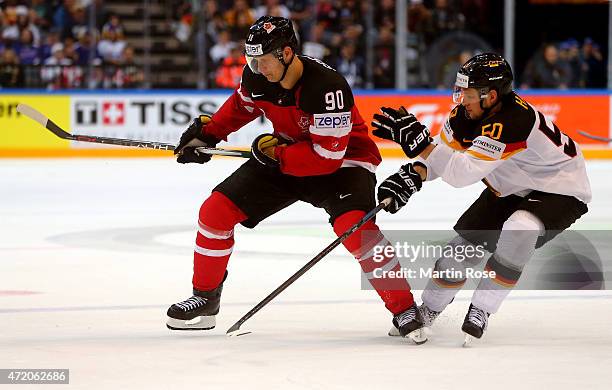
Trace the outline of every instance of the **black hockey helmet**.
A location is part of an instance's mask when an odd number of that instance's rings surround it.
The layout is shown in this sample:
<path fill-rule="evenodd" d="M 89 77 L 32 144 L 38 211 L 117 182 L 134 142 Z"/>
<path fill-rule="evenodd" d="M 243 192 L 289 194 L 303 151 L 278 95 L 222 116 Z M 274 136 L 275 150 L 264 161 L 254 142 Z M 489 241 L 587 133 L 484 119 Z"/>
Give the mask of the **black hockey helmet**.
<path fill-rule="evenodd" d="M 512 92 L 513 73 L 509 64 L 502 56 L 494 53 L 484 53 L 474 56 L 462 65 L 457 74 L 453 99 L 457 103 L 463 102 L 463 90 L 467 88 L 473 88 L 478 90 L 481 99 L 484 99 L 489 91 L 496 90 L 500 98 Z"/>
<path fill-rule="evenodd" d="M 255 73 L 259 73 L 257 59 L 258 57 L 272 52 L 285 67 L 285 72 L 292 60 L 287 65 L 284 61 L 282 52 L 285 46 L 291 47 L 294 52 L 296 51 L 298 44 L 297 38 L 290 20 L 282 17 L 270 16 L 263 16 L 256 21 L 250 28 L 245 44 L 245 55 L 250 69 Z"/>

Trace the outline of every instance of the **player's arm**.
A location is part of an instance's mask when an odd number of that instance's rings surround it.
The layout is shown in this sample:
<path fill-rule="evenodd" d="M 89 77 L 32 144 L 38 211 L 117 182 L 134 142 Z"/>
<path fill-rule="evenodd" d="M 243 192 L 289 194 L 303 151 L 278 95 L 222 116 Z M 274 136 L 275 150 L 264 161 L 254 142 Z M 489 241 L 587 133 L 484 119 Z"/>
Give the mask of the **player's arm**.
<path fill-rule="evenodd" d="M 416 170 L 422 176 L 439 176 L 446 182 L 456 187 L 464 187 L 480 181 L 501 164 L 508 155 L 504 153 L 506 146 L 503 142 L 484 136 L 480 136 L 473 140 L 472 144 L 464 153 L 453 147 L 452 131 L 447 123 L 440 136 L 445 142 L 436 145 L 429 135 L 429 130 L 423 125 L 411 114 L 402 107 L 398 110 L 387 108 L 382 108 L 382 115 L 376 114 L 372 123 L 375 128 L 374 135 L 397 142 L 401 146 L 408 157 L 420 159 L 426 167 Z M 450 139 L 446 141 L 444 137 L 449 137 L 448 132 L 451 134 Z"/>
<path fill-rule="evenodd" d="M 459 152 L 445 145 L 429 145 L 424 151 L 421 156 L 433 174 L 442 178 L 442 180 L 455 187 L 465 187 L 480 181 L 504 162 L 504 150 L 506 145 L 501 142 L 492 139 L 485 136 L 479 136 L 473 140 L 473 145 L 464 153 Z"/>
<path fill-rule="evenodd" d="M 453 146 L 453 140 L 446 140 L 447 134 L 443 131 L 434 142 L 429 142 L 423 147 L 421 152 L 415 157 L 417 161 L 422 163 L 422 166 L 415 166 L 415 171 L 425 180 L 433 180 L 439 177 L 444 181 L 455 187 L 465 187 L 480 181 L 502 164 L 510 153 L 504 153 L 506 146 L 503 142 L 484 136 L 480 136 L 474 139 L 471 146 L 464 152 Z"/>
<path fill-rule="evenodd" d="M 178 155 L 177 160 L 180 163 L 205 163 L 211 160 L 211 156 L 197 151 L 197 147 L 201 146 L 214 147 L 222 140 L 227 140 L 227 136 L 259 116 L 261 112 L 255 105 L 248 91 L 241 82 L 239 86 L 212 117 L 208 115 L 201 115 L 194 119 L 189 126 L 183 133 L 177 146 L 174 153 Z M 246 74 L 246 67 L 242 79 L 248 83 L 251 74 Z"/>
<path fill-rule="evenodd" d="M 298 142 L 288 146 L 283 146 L 275 148 L 275 155 L 279 162 L 281 172 L 295 176 L 309 176 L 329 174 L 335 171 L 341 167 L 348 144 L 352 127 L 352 117 L 353 99 L 351 91 L 348 87 L 328 88 L 316 96 L 317 103 L 313 112 L 309 128 L 310 140 Z M 301 98 L 310 98 L 306 95 Z"/>
<path fill-rule="evenodd" d="M 514 155 L 526 149 L 527 145 L 526 139 L 520 136 L 518 132 L 508 128 L 505 134 L 498 132 L 494 137 L 489 133 L 481 135 L 472 140 L 468 147 L 462 145 L 454 134 L 452 125 L 454 121 L 449 118 L 439 136 L 440 142 L 427 145 L 419 156 L 427 167 L 428 173 L 439 176 L 448 183 L 456 187 L 465 187 L 481 180 Z M 486 124 L 481 128 L 494 128 L 503 129 L 501 123 L 497 122 L 492 124 Z"/>
<path fill-rule="evenodd" d="M 415 158 L 415 162 L 421 163 L 416 165 L 415 166 L 415 170 L 421 177 L 423 181 L 432 181 L 438 179 L 440 176 L 432 169 L 430 169 L 428 164 L 426 160 L 427 155 L 425 153 L 430 147 L 429 145 L 424 151 Z M 432 137 L 432 143 L 431 149 L 433 149 L 433 146 L 437 145 L 444 141 L 440 140 L 440 135 Z"/>
<path fill-rule="evenodd" d="M 245 84 L 241 82 L 239 86 L 212 117 L 210 123 L 202 130 L 207 134 L 209 134 L 220 140 L 227 140 L 228 135 L 236 131 L 248 123 L 262 115 L 262 111 L 256 106 L 250 92 Z"/>

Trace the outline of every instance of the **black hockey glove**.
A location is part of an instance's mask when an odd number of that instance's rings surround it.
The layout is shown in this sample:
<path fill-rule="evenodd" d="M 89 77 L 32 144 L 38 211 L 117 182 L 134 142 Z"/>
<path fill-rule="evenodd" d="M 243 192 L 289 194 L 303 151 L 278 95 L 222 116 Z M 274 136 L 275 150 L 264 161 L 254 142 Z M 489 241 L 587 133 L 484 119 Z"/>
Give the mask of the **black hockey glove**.
<path fill-rule="evenodd" d="M 181 136 L 179 143 L 175 149 L 173 154 L 178 155 L 177 162 L 182 163 L 198 163 L 202 164 L 210 161 L 212 156 L 209 154 L 198 152 L 196 148 L 201 146 L 214 147 L 220 142 L 216 138 L 203 132 L 203 128 L 211 121 L 211 117 L 207 115 L 201 115 L 194 119 L 189 126 Z"/>
<path fill-rule="evenodd" d="M 396 142 L 401 146 L 405 154 L 410 158 L 415 158 L 432 142 L 429 129 L 418 121 L 414 115 L 407 112 L 403 106 L 398 110 L 386 107 L 381 108 L 383 115 L 375 113 L 373 122 L 370 124 L 376 129 L 371 133 L 378 137 Z"/>
<path fill-rule="evenodd" d="M 275 147 L 284 144 L 283 140 L 272 134 L 266 134 L 268 133 L 259 135 L 253 142 L 251 150 L 253 159 L 264 166 L 270 168 L 276 169 L 279 167 L 279 163 L 274 154 Z"/>
<path fill-rule="evenodd" d="M 414 164 L 423 165 L 420 163 L 409 164 L 403 165 L 398 172 L 388 177 L 378 188 L 377 195 L 379 203 L 380 202 L 387 198 L 391 198 L 392 202 L 384 209 L 392 214 L 394 214 L 407 204 L 410 197 L 421 189 L 422 185 L 422 181 L 421 177 L 414 169 Z"/>

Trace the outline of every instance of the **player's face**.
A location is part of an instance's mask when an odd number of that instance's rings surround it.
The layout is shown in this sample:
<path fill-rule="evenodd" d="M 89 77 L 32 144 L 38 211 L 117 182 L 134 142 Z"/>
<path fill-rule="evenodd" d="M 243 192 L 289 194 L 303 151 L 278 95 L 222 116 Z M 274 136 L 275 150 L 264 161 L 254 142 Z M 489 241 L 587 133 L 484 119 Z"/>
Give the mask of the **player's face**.
<path fill-rule="evenodd" d="M 480 102 L 481 97 L 479 91 L 473 88 L 460 88 L 454 92 L 454 101 L 463 105 L 466 110 L 466 112 L 470 119 L 480 119 L 484 113 L 484 111 L 481 107 Z"/>
<path fill-rule="evenodd" d="M 248 58 L 249 64 L 250 68 L 256 73 L 261 74 L 266 77 L 268 81 L 272 82 L 276 82 L 281 78 L 284 68 L 276 56 L 272 52 L 264 55 L 256 57 Z"/>

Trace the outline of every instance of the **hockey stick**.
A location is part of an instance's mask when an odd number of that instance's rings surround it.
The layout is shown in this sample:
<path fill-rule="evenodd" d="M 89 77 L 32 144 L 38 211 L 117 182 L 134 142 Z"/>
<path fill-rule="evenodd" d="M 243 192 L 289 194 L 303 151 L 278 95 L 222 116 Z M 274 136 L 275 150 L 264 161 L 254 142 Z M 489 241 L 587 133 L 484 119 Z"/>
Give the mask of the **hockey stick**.
<path fill-rule="evenodd" d="M 586 132 L 579 130 L 578 133 L 583 136 L 594 140 L 606 142 L 612 142 L 612 138 L 608 138 L 592 135 Z"/>
<path fill-rule="evenodd" d="M 245 335 L 252 332 L 246 331 L 240 332 L 240 328 L 243 324 L 277 296 L 288 287 L 345 240 L 352 234 L 384 208 L 391 202 L 391 198 L 387 198 L 380 202 L 375 208 L 370 211 L 359 221 L 330 244 L 283 283 L 256 305 L 233 325 L 226 331 L 227 336 L 238 336 Z"/>
<path fill-rule="evenodd" d="M 58 137 L 67 140 L 116 145 L 150 149 L 165 150 L 171 151 L 175 149 L 175 145 L 166 143 L 125 139 L 102 137 L 85 135 L 73 134 L 68 133 L 46 116 L 30 106 L 22 103 L 17 106 L 18 112 L 37 122 L 50 131 Z M 248 151 L 204 147 L 197 147 L 198 151 L 207 154 L 250 158 L 252 152 Z"/>

